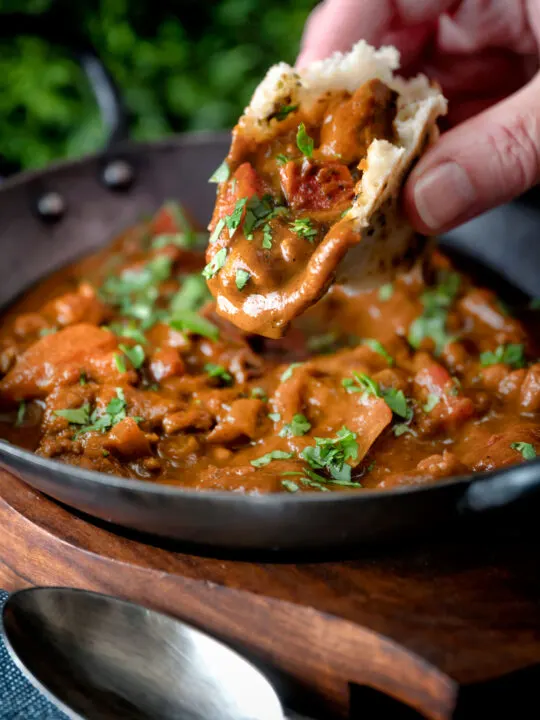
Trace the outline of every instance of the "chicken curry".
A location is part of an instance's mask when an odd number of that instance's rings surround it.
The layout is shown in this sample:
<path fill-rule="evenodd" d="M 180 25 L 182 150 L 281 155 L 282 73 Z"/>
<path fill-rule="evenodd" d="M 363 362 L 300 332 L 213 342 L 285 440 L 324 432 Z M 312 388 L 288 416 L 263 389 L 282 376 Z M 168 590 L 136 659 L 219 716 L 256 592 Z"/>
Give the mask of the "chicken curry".
<path fill-rule="evenodd" d="M 493 292 L 476 286 L 439 254 L 432 256 L 429 265 L 398 274 L 394 282 L 354 296 L 335 283 L 318 303 L 294 321 L 283 337 L 271 339 L 239 329 L 218 314 L 202 274 L 205 237 L 190 228 L 181 207 L 168 203 L 155 217 L 124 233 L 109 247 L 66 268 L 40 283 L 4 314 L 0 334 L 0 437 L 45 457 L 115 475 L 187 487 L 245 492 L 321 492 L 393 487 L 436 481 L 450 476 L 503 467 L 535 457 L 540 448 L 540 365 L 532 334 L 502 306 Z"/>

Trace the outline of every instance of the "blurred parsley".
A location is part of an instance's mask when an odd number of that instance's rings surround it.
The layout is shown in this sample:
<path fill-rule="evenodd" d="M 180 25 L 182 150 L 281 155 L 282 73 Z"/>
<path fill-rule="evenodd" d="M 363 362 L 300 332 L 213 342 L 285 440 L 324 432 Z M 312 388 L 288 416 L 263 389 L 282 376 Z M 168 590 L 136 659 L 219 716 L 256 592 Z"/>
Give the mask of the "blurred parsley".
<path fill-rule="evenodd" d="M 43 36 L 47 36 L 47 14 L 52 8 L 71 35 L 76 27 L 93 43 L 122 89 L 129 111 L 133 138 L 141 140 L 152 140 L 174 132 L 189 130 L 229 128 L 233 126 L 255 87 L 271 64 L 281 60 L 294 62 L 305 18 L 316 3 L 312 0 L 273 0 L 262 5 L 256 0 L 212 0 L 205 3 L 188 0 L 180 3 L 158 0 L 131 3 L 126 0 L 88 0 L 79 4 L 68 0 L 0 0 L 0 23 L 3 13 L 16 11 L 43 17 Z M 54 47 L 41 38 L 19 36 L 2 42 L 0 49 L 0 137 L 4 138 L 1 149 L 5 164 L 13 169 L 43 166 L 57 158 L 80 155 L 100 149 L 106 139 L 96 106 L 81 70 L 65 51 Z M 51 20 L 50 27 L 60 24 Z"/>

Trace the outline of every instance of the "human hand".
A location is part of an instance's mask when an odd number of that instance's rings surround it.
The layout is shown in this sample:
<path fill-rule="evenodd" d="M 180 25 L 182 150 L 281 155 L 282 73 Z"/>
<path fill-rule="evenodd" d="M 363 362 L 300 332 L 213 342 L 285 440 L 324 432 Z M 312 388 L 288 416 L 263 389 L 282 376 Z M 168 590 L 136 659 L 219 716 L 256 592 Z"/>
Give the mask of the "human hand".
<path fill-rule="evenodd" d="M 540 40 L 540 0 L 326 0 L 313 11 L 306 26 L 298 66 L 323 58 L 337 50 L 346 51 L 361 37 L 374 46 L 393 44 L 402 52 L 402 74 L 411 75 L 421 72 L 439 82 L 449 102 L 448 130 L 417 164 L 404 187 L 404 205 L 413 225 L 421 232 L 432 234 L 447 230 L 494 206 L 512 199 L 540 181 L 540 76 L 537 72 Z"/>

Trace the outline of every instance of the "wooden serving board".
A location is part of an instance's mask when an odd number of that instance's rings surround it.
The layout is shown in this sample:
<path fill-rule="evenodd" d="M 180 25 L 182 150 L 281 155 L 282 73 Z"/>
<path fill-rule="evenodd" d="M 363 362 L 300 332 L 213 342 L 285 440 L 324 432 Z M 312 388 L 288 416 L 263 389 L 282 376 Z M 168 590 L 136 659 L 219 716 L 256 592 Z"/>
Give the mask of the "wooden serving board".
<path fill-rule="evenodd" d="M 187 620 L 229 642 L 266 670 L 287 704 L 316 718 L 365 717 L 413 718 L 426 717 L 435 720 L 451 718 L 539 717 L 536 664 L 540 667 L 540 579 L 536 537 L 512 532 L 499 537 L 486 534 L 480 539 L 467 533 L 458 538 L 389 549 L 357 552 L 353 560 L 288 562 L 283 557 L 259 558 L 204 557 L 174 546 L 117 531 L 69 511 L 0 470 L 0 587 L 13 590 L 33 585 L 59 585 L 85 588 L 127 598 Z M 528 710 L 509 715 L 505 707 L 516 709 L 521 705 Z"/>

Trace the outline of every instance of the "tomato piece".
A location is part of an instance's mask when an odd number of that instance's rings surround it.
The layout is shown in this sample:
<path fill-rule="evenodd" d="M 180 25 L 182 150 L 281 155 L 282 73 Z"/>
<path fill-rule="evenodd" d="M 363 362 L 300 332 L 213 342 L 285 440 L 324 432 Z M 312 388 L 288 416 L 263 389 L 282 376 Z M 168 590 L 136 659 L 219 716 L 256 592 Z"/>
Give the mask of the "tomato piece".
<path fill-rule="evenodd" d="M 354 181 L 348 168 L 343 164 L 336 162 L 317 163 L 307 160 L 299 162 L 291 161 L 280 167 L 279 171 L 282 187 L 290 206 L 295 209 L 312 210 L 343 209 L 351 204 L 354 196 Z"/>
<path fill-rule="evenodd" d="M 180 207 L 175 202 L 170 202 L 163 205 L 158 211 L 150 223 L 150 229 L 152 233 L 156 235 L 165 234 L 173 234 L 186 231 L 189 224 Z"/>
<path fill-rule="evenodd" d="M 475 408 L 472 400 L 460 393 L 459 388 L 446 369 L 437 363 L 433 364 L 420 370 L 415 376 L 414 383 L 420 390 L 420 398 L 423 403 L 427 402 L 429 395 L 435 395 L 440 398 L 439 402 L 432 412 L 438 415 L 441 421 L 448 425 L 464 422 L 473 416 Z"/>

